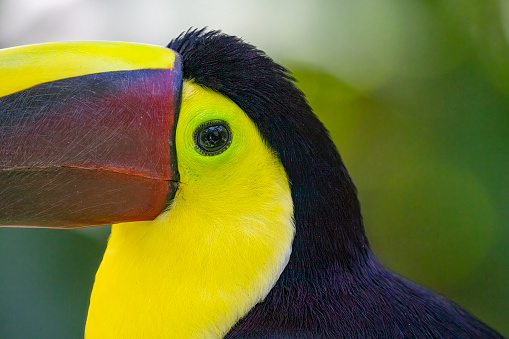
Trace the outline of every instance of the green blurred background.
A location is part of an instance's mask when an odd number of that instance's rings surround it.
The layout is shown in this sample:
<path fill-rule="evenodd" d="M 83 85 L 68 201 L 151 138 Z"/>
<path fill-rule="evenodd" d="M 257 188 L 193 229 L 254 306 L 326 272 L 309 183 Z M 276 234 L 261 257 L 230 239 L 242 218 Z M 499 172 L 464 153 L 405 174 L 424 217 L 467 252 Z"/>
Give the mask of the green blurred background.
<path fill-rule="evenodd" d="M 206 26 L 243 37 L 292 70 L 314 109 L 330 131 L 358 188 L 367 232 L 375 253 L 391 269 L 452 299 L 509 337 L 509 78 L 509 0 L 332 0 L 286 1 L 270 0 L 244 1 L 226 0 L 181 2 L 156 0 L 133 1 L 119 0 L 0 0 L 0 47 L 47 41 L 88 39 L 136 41 L 163 45 L 186 28 Z M 89 296 L 95 273 L 106 245 L 109 226 L 70 231 L 52 230 L 0 229 L 0 338 L 82 338 Z"/>

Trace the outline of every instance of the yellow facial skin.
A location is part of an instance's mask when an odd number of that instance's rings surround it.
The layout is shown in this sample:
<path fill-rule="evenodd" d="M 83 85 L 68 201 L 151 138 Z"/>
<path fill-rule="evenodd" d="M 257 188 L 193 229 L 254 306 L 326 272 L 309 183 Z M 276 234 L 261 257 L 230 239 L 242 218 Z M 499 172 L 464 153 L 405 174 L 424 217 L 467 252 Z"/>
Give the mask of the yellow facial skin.
<path fill-rule="evenodd" d="M 136 43 L 97 41 L 76 41 L 72 42 L 62 42 L 46 43 L 9 48 L 0 50 L 0 97 L 22 90 L 41 83 L 66 78 L 101 72 L 131 70 L 149 68 L 172 68 L 175 60 L 175 52 L 164 47 Z"/>
<path fill-rule="evenodd" d="M 237 105 L 222 95 L 187 81 L 183 89 L 183 100 L 176 133 L 177 159 L 181 182 L 172 205 L 154 221 L 120 224 L 114 225 L 107 249 L 97 275 L 92 295 L 86 329 L 86 338 L 222 338 L 235 323 L 251 308 L 265 297 L 278 278 L 288 261 L 294 233 L 292 200 L 287 176 L 278 158 L 263 141 L 255 125 Z M 232 130 L 232 142 L 228 149 L 218 155 L 205 156 L 196 149 L 193 134 L 200 125 L 213 120 L 225 120 Z"/>

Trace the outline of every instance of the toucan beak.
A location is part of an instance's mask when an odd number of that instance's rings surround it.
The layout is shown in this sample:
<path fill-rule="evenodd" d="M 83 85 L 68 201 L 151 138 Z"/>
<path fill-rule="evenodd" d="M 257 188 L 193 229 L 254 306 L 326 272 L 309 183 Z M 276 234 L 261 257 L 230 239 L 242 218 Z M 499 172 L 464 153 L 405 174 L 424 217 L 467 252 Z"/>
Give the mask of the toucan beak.
<path fill-rule="evenodd" d="M 151 220 L 161 213 L 174 196 L 178 181 L 178 175 L 173 141 L 182 88 L 182 69 L 179 55 L 166 48 L 140 44 L 113 42 L 61 42 L 17 47 L 0 50 L 0 225 L 10 226 L 57 227 L 74 227 L 144 220 Z"/>

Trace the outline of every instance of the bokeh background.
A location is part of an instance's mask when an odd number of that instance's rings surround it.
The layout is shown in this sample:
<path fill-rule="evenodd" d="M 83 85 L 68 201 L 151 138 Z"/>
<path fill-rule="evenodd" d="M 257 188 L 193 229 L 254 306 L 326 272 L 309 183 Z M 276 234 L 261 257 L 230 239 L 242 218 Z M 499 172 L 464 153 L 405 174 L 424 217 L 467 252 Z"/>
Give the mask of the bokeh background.
<path fill-rule="evenodd" d="M 0 47 L 57 40 L 117 40 L 142 42 L 163 45 L 189 27 L 207 27 L 240 36 L 256 45 L 292 71 L 316 112 L 329 129 L 358 188 L 367 232 L 375 252 L 388 267 L 452 299 L 507 336 L 509 332 L 509 2 L 505 0 L 255 0 L 176 1 L 172 0 L 0 0 Z M 89 296 L 95 273 L 106 245 L 109 226 L 69 231 L 51 230 L 0 229 L 0 338 L 82 338 Z"/>

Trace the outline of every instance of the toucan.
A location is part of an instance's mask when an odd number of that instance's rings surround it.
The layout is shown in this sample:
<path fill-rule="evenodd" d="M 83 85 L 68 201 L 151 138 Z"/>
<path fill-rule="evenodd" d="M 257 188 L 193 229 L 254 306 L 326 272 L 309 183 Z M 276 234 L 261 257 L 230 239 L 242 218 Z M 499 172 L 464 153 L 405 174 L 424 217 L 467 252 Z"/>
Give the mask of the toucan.
<path fill-rule="evenodd" d="M 85 332 L 85 338 L 226 338 L 230 339 L 421 338 L 503 338 L 500 334 L 451 301 L 390 271 L 376 259 L 366 238 L 356 189 L 326 128 L 315 115 L 289 72 L 261 51 L 237 37 L 205 29 L 190 29 L 171 41 L 167 47 L 121 42 L 56 42 L 9 48 L 0 51 L 0 225 L 8 226 L 71 228 L 112 223 L 111 235 L 93 286 Z"/>

